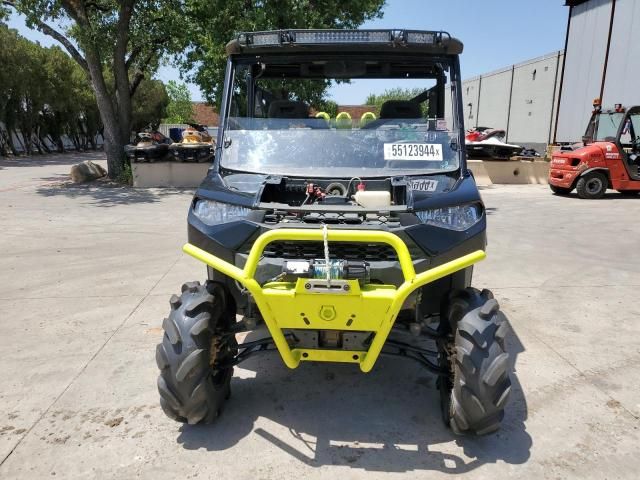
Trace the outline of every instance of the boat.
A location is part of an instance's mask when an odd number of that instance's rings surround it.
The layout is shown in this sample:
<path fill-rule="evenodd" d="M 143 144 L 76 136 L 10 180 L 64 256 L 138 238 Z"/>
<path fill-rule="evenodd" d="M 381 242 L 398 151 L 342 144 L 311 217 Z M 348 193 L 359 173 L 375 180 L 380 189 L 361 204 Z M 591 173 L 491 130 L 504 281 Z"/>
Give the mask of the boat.
<path fill-rule="evenodd" d="M 178 162 L 197 162 L 201 163 L 211 161 L 214 151 L 214 140 L 203 125 L 192 124 L 182 132 L 182 140 L 171 145 L 169 149 L 174 160 Z"/>
<path fill-rule="evenodd" d="M 505 143 L 503 139 L 505 138 L 506 134 L 504 130 L 487 127 L 477 127 L 466 132 L 465 141 L 468 158 L 489 158 L 499 160 L 507 160 L 513 156 L 519 155 L 523 151 L 523 147 L 518 145 Z"/>
<path fill-rule="evenodd" d="M 152 162 L 164 159 L 168 153 L 171 140 L 159 132 L 141 132 L 136 135 L 136 138 L 132 144 L 125 146 L 125 153 L 131 162 Z"/>

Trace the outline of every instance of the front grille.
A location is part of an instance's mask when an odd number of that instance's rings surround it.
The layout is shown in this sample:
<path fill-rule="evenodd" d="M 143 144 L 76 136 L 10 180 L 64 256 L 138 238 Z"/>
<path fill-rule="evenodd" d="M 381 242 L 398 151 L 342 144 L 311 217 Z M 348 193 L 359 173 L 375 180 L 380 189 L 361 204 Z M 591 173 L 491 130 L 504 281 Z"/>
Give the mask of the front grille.
<path fill-rule="evenodd" d="M 292 214 L 287 212 L 273 211 L 267 213 L 264 218 L 264 222 L 270 224 L 277 224 L 284 221 L 288 223 L 326 224 L 337 225 L 356 225 L 360 224 L 373 225 L 385 225 L 391 228 L 400 226 L 400 219 L 396 216 L 384 215 L 373 213 L 361 214 L 363 213 L 335 212 L 314 212 L 298 214 Z"/>
<path fill-rule="evenodd" d="M 380 243 L 363 243 L 355 242 L 351 243 L 333 242 L 329 242 L 329 248 L 330 258 L 335 259 L 369 261 L 397 261 L 398 259 L 396 252 L 393 248 L 386 244 Z M 308 241 L 276 241 L 269 244 L 263 252 L 263 256 L 269 258 L 298 259 L 305 259 L 324 258 L 324 247 L 322 242 Z"/>

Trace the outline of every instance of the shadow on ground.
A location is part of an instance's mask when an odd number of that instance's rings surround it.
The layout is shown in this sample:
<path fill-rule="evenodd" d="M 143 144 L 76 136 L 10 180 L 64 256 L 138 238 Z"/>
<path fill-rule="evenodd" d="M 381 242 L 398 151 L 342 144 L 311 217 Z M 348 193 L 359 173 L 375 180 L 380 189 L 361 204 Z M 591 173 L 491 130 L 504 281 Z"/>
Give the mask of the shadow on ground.
<path fill-rule="evenodd" d="M 39 167 L 55 165 L 72 165 L 87 160 L 95 161 L 106 160 L 105 152 L 99 151 L 88 151 L 84 152 L 68 152 L 61 154 L 49 154 L 25 156 L 0 157 L 0 168 L 17 167 Z"/>
<path fill-rule="evenodd" d="M 182 426 L 177 441 L 186 449 L 228 450 L 253 432 L 283 452 L 310 466 L 341 465 L 363 470 L 389 472 L 436 471 L 459 474 L 473 470 L 485 464 L 500 461 L 510 464 L 523 464 L 530 456 L 532 440 L 526 430 L 527 404 L 516 376 L 512 377 L 513 385 L 510 403 L 501 429 L 498 433 L 483 437 L 457 437 L 441 421 L 438 394 L 435 385 L 435 378 L 418 365 L 401 359 L 381 358 L 371 374 L 362 374 L 354 366 L 333 364 L 305 364 L 293 371 L 287 369 L 274 353 L 272 356 L 255 357 L 242 364 L 243 369 L 257 370 L 256 378 L 232 379 L 232 396 L 223 414 L 214 424 L 205 426 Z M 514 333 L 509 340 L 509 349 L 513 363 L 524 347 Z M 269 420 L 257 429 L 254 424 L 259 416 Z"/>
<path fill-rule="evenodd" d="M 36 193 L 45 197 L 63 196 L 69 198 L 86 199 L 90 205 L 101 207 L 110 207 L 129 204 L 154 203 L 159 202 L 169 196 L 176 195 L 192 194 L 194 189 L 168 188 L 136 188 L 103 179 L 83 184 L 75 184 L 65 180 L 66 176 L 62 178 L 51 177 L 42 179 L 52 182 L 37 188 Z"/>
<path fill-rule="evenodd" d="M 623 194 L 619 192 L 613 191 L 607 191 L 603 197 L 597 200 L 631 200 L 640 201 L 640 192 L 635 194 L 631 193 L 627 194 Z M 575 191 L 574 191 L 569 194 L 563 195 L 554 195 L 561 198 L 571 199 L 581 201 L 590 201 L 588 200 L 581 199 Z"/>

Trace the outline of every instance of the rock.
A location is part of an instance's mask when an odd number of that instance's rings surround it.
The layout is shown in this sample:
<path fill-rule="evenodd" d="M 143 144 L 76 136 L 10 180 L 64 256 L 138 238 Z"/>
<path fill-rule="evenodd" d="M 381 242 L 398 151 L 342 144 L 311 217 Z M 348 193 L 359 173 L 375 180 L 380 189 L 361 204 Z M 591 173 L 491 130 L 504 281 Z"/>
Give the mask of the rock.
<path fill-rule="evenodd" d="M 88 160 L 72 166 L 70 173 L 71 180 L 75 183 L 79 183 L 91 181 L 106 176 L 107 173 L 103 167 L 91 161 Z"/>

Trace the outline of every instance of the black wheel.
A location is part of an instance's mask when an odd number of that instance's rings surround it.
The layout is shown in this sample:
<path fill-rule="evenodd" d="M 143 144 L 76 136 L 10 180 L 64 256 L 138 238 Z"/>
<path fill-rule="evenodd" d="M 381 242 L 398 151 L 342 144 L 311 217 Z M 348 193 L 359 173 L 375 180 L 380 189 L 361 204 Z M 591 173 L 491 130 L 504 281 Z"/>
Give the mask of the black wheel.
<path fill-rule="evenodd" d="M 235 312 L 227 306 L 225 290 L 211 281 L 202 286 L 199 282 L 190 282 L 183 285 L 181 296 L 173 295 L 170 300 L 171 310 L 170 315 L 163 321 L 164 336 L 162 342 L 156 348 L 156 359 L 160 372 L 157 384 L 160 395 L 160 405 L 167 416 L 177 421 L 191 424 L 210 423 L 220 414 L 224 402 L 230 395 L 230 382 L 233 372 L 233 367 L 225 366 L 237 353 L 237 343 L 233 334 L 228 333 L 230 327 L 235 320 Z"/>
<path fill-rule="evenodd" d="M 440 392 L 443 421 L 457 434 L 488 434 L 499 429 L 511 388 L 509 357 L 505 350 L 504 340 L 509 328 L 506 318 L 499 310 L 499 305 L 488 290 L 479 291 L 473 287 L 453 293 L 445 309 L 440 331 L 447 334 L 444 340 L 439 341 L 440 365 L 450 371 L 449 375 L 439 377 L 438 385 Z"/>
<path fill-rule="evenodd" d="M 603 197 L 608 187 L 608 179 L 603 173 L 597 172 L 590 172 L 580 177 L 576 184 L 576 190 L 580 198 L 585 199 L 598 199 Z"/>
<path fill-rule="evenodd" d="M 552 192 L 556 195 L 569 195 L 572 190 L 572 188 L 560 187 L 553 185 L 549 184 L 549 186 Z"/>

